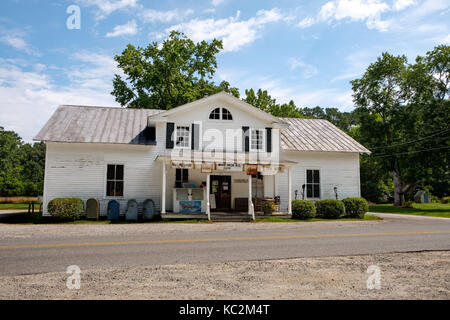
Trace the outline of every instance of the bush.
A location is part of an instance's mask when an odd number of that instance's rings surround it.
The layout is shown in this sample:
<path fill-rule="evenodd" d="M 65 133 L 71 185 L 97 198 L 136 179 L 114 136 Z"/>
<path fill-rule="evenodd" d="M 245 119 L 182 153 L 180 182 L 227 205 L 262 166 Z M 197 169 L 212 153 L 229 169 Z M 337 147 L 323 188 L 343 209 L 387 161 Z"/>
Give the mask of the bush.
<path fill-rule="evenodd" d="M 413 208 L 413 203 L 415 202 L 411 201 L 404 201 L 402 204 L 402 208 Z"/>
<path fill-rule="evenodd" d="M 321 218 L 331 219 L 335 219 L 339 218 L 345 214 L 345 208 L 343 202 L 339 200 L 331 199 L 324 199 L 326 200 L 321 200 L 316 202 L 315 204 L 316 208 L 317 216 Z"/>
<path fill-rule="evenodd" d="M 48 211 L 50 215 L 58 218 L 65 219 L 74 219 L 74 220 L 78 218 L 82 215 L 84 215 L 84 203 L 82 199 L 78 198 L 55 198 L 49 202 L 48 207 Z"/>
<path fill-rule="evenodd" d="M 441 203 L 446 204 L 450 202 L 450 198 L 448 195 L 447 197 L 443 197 L 441 201 Z"/>
<path fill-rule="evenodd" d="M 346 216 L 348 217 L 355 218 L 364 218 L 365 213 L 368 211 L 368 204 L 366 200 L 363 198 L 349 197 L 342 200 L 342 201 L 345 207 Z"/>
<path fill-rule="evenodd" d="M 316 215 L 316 208 L 313 202 L 312 201 L 302 200 L 293 200 L 292 203 L 292 218 L 297 219 L 311 219 L 315 217 Z"/>

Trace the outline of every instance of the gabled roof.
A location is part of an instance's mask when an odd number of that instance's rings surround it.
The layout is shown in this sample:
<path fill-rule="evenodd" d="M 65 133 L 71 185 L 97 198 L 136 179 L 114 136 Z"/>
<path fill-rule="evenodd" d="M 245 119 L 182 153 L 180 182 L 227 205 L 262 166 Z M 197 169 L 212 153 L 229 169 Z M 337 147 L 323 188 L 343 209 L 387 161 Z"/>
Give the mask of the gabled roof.
<path fill-rule="evenodd" d="M 190 109 L 194 108 L 200 104 L 205 102 L 212 101 L 220 99 L 229 103 L 248 112 L 253 112 L 255 115 L 272 123 L 276 123 L 285 128 L 287 125 L 282 119 L 274 116 L 242 100 L 237 98 L 230 94 L 222 90 L 221 92 L 208 96 L 186 104 L 179 106 L 155 115 L 151 116 L 149 120 L 162 120 L 173 114 L 180 112 L 185 112 Z"/>
<path fill-rule="evenodd" d="M 59 107 L 45 125 L 36 136 L 33 140 L 59 142 L 103 143 L 122 144 L 153 145 L 155 141 L 149 141 L 146 135 L 147 121 L 147 117 L 162 111 L 154 109 L 132 109 L 112 107 L 96 107 L 64 105 Z"/>
<path fill-rule="evenodd" d="M 125 144 L 144 145 L 154 145 L 155 141 L 150 141 L 146 135 L 147 118 L 159 114 L 164 114 L 169 111 L 153 109 L 132 109 L 113 107 L 99 107 L 64 105 L 59 107 L 34 139 L 38 141 L 65 142 Z M 326 120 L 314 119 L 278 118 L 271 116 L 288 128 L 281 130 L 281 149 L 288 151 L 344 152 L 370 153 L 371 152 L 335 126 Z"/>
<path fill-rule="evenodd" d="M 370 154 L 371 152 L 355 140 L 327 120 L 319 119 L 287 118 L 282 119 L 288 123 L 289 123 L 289 128 L 281 131 L 281 145 L 283 150 L 298 151 L 340 152 L 351 152 L 366 153 Z"/>

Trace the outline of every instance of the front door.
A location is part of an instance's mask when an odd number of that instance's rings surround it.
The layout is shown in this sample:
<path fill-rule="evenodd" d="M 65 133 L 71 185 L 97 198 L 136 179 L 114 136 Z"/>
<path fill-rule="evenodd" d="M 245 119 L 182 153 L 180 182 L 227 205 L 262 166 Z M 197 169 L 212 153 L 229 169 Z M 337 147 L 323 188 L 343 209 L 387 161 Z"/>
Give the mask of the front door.
<path fill-rule="evenodd" d="M 231 176 L 211 176 L 211 189 L 209 193 L 214 194 L 216 203 L 216 211 L 231 211 Z"/>

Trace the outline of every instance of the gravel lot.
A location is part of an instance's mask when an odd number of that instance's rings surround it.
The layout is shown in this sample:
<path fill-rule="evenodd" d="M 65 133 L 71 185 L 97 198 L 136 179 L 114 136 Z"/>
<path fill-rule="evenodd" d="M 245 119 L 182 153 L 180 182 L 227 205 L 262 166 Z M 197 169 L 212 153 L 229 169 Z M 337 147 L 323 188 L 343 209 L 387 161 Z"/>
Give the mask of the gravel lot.
<path fill-rule="evenodd" d="M 0 277 L 0 299 L 233 299 L 450 299 L 450 251 L 436 251 L 434 252 L 400 253 L 356 256 L 311 258 L 305 258 L 282 260 L 250 261 L 210 264 L 173 265 L 123 268 L 98 268 L 81 271 L 81 290 L 70 290 L 66 288 L 66 280 L 68 276 L 65 272 L 30 275 Z M 381 271 L 381 289 L 368 290 L 365 284 L 369 276 L 366 272 L 369 265 L 377 265 Z"/>

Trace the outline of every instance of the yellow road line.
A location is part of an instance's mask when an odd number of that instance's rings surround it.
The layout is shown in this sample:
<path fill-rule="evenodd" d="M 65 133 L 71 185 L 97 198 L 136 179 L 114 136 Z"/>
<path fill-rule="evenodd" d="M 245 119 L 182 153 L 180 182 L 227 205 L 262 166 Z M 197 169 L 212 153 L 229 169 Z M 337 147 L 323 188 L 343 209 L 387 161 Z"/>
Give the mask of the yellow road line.
<path fill-rule="evenodd" d="M 71 243 L 49 244 L 23 245 L 0 246 L 0 249 L 20 249 L 43 248 L 75 247 L 97 246 L 114 245 L 150 244 L 179 243 L 205 242 L 222 241 L 262 240 L 292 239 L 315 238 L 351 237 L 389 236 L 403 235 L 450 234 L 450 231 L 428 231 L 423 232 L 395 232 L 373 233 L 353 233 L 331 234 L 302 235 L 280 236 L 263 236 L 245 237 L 223 238 L 205 238 L 183 239 L 154 240 L 134 241 L 99 242 L 85 243 Z"/>

